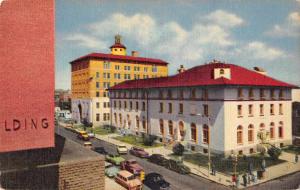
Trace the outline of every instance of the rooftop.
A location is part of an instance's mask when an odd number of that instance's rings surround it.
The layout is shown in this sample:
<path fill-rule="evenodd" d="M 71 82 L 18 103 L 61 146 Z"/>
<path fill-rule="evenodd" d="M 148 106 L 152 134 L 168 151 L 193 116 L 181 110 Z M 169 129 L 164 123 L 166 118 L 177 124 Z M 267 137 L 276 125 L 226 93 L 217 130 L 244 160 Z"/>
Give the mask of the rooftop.
<path fill-rule="evenodd" d="M 283 82 L 262 74 L 245 68 L 237 65 L 224 63 L 214 61 L 210 63 L 198 66 L 196 66 L 181 73 L 177 74 L 173 76 L 147 79 L 133 80 L 125 81 L 116 85 L 108 90 L 131 89 L 159 88 L 162 87 L 177 87 L 206 86 L 226 85 L 247 86 L 269 86 L 278 87 L 297 88 L 297 86 Z M 229 67 L 230 71 L 230 78 L 221 77 L 214 79 L 214 69 L 224 69 Z"/>

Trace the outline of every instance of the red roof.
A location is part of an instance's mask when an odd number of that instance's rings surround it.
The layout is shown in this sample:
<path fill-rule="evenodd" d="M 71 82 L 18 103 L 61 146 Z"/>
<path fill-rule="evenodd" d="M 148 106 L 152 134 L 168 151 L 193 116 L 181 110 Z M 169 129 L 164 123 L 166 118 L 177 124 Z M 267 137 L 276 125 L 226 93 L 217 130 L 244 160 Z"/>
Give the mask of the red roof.
<path fill-rule="evenodd" d="M 201 86 L 224 85 L 252 86 L 267 86 L 297 88 L 297 86 L 293 85 L 277 80 L 265 75 L 256 72 L 233 64 L 217 63 L 211 63 L 209 64 L 197 66 L 176 75 L 167 77 L 145 79 L 125 81 L 110 88 L 110 90 L 127 89 L 157 88 L 162 87 L 168 87 L 191 86 Z M 230 68 L 231 74 L 231 78 L 229 79 L 223 77 L 214 79 L 214 68 Z"/>
<path fill-rule="evenodd" d="M 145 64 L 146 63 L 150 64 L 163 65 L 167 65 L 168 63 L 162 60 L 158 59 L 141 57 L 129 56 L 120 55 L 116 55 L 101 53 L 92 53 L 87 55 L 86 55 L 76 59 L 70 62 L 71 64 L 80 61 L 90 59 L 110 60 L 113 61 L 122 61 L 132 63 L 141 63 Z"/>
<path fill-rule="evenodd" d="M 123 44 L 119 43 L 116 43 L 110 47 L 110 49 L 115 48 L 125 48 L 126 50 L 126 48 Z"/>

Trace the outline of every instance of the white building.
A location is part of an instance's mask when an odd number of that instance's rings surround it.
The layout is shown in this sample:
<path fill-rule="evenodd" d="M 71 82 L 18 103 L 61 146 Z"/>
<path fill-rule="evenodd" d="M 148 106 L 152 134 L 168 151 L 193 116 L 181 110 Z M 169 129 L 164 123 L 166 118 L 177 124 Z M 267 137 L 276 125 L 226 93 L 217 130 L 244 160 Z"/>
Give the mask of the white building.
<path fill-rule="evenodd" d="M 261 142 L 257 136 L 259 131 L 269 134 L 269 142 L 279 146 L 290 144 L 292 140 L 291 121 L 291 90 L 294 86 L 271 78 L 256 71 L 249 70 L 236 65 L 222 63 L 214 61 L 212 63 L 195 67 L 173 76 L 167 77 L 149 79 L 126 81 L 115 86 L 110 89 L 111 112 L 112 116 L 111 123 L 119 128 L 124 128 L 135 134 L 146 133 L 156 135 L 163 141 L 167 142 L 180 141 L 189 149 L 202 152 L 207 152 L 208 142 L 211 142 L 210 147 L 213 152 L 229 154 L 233 151 L 247 154 L 256 151 L 257 145 Z"/>

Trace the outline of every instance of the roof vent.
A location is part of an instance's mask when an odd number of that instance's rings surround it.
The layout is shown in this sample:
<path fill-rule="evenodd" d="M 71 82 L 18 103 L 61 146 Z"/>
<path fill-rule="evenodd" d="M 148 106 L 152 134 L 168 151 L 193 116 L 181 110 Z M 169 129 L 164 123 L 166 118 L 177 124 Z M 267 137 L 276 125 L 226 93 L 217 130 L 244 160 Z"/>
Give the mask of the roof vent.
<path fill-rule="evenodd" d="M 133 57 L 138 57 L 139 56 L 139 52 L 137 51 L 133 51 L 131 52 Z"/>
<path fill-rule="evenodd" d="M 185 70 L 186 72 L 186 70 L 183 65 L 180 65 L 180 67 L 177 71 L 180 73 L 183 73 Z"/>

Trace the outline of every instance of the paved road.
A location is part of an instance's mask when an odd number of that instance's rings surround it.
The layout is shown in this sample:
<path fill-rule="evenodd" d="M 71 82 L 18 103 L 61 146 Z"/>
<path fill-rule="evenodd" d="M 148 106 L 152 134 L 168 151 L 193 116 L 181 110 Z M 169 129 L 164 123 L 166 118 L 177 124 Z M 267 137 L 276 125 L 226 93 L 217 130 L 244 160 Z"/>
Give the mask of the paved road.
<path fill-rule="evenodd" d="M 172 190 L 216 190 L 231 189 L 224 186 L 197 176 L 193 175 L 182 175 L 175 172 L 169 170 L 165 168 L 151 163 L 145 160 L 128 154 L 123 156 L 125 159 L 133 158 L 137 160 L 139 164 L 143 167 L 146 173 L 152 172 L 156 172 L 161 174 L 171 184 Z M 285 190 L 297 189 L 300 183 L 300 172 L 294 174 L 277 179 L 268 182 L 252 187 L 246 188 L 250 190 L 255 190 L 259 189 L 264 190 Z M 116 146 L 108 142 L 97 139 L 91 139 L 93 146 L 103 146 L 108 153 L 116 153 Z M 84 142 L 78 139 L 77 140 L 75 133 L 67 130 L 61 127 L 57 127 L 55 132 L 65 137 L 81 144 Z"/>

